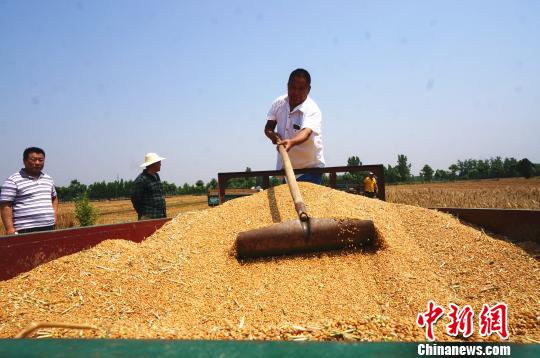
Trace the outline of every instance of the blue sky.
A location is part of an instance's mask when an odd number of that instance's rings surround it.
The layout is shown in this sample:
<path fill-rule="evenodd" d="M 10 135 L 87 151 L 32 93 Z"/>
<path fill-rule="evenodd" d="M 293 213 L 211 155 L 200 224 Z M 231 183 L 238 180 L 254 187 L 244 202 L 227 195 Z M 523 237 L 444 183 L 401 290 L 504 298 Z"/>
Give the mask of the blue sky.
<path fill-rule="evenodd" d="M 323 136 L 327 166 L 345 165 L 349 156 L 358 155 L 364 164 L 396 164 L 398 154 L 406 154 L 416 175 L 425 163 L 442 170 L 459 159 L 486 159 L 497 155 L 540 162 L 540 1 L 206 1 L 52 1 L 0 0 L 0 117 L 1 147 L 0 176 L 2 180 L 22 166 L 22 151 L 29 146 L 39 146 L 47 151 L 46 170 L 60 186 L 75 178 L 87 184 L 95 181 L 136 178 L 145 153 L 153 151 L 167 158 L 162 165 L 162 179 L 180 184 L 215 178 L 218 172 L 274 169 L 276 151 L 263 133 L 267 110 L 274 99 L 285 92 L 288 74 L 297 67 L 307 68 L 312 76 L 312 96 L 323 112 Z"/>

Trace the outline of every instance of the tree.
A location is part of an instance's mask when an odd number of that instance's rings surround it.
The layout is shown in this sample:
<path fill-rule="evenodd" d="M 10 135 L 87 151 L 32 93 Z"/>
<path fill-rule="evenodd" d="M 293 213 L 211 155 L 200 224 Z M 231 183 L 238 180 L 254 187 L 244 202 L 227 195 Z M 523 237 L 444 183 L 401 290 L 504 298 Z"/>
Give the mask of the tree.
<path fill-rule="evenodd" d="M 104 180 L 103 182 L 96 182 L 94 183 L 89 185 L 88 187 L 87 194 L 88 192 L 88 197 L 92 199 L 103 199 L 107 197 L 107 185 Z"/>
<path fill-rule="evenodd" d="M 254 177 L 247 177 L 245 178 L 244 179 L 246 188 L 251 188 L 256 186 L 256 178 Z M 248 173 L 252 172 L 252 170 L 250 167 L 246 167 L 246 168 L 245 172 Z"/>
<path fill-rule="evenodd" d="M 358 156 L 352 156 L 348 158 L 347 162 L 347 166 L 361 166 L 362 164 Z"/>
<path fill-rule="evenodd" d="M 82 184 L 81 184 L 78 180 L 75 179 L 71 180 L 70 185 L 63 192 L 63 199 L 67 201 L 69 201 L 73 200 L 78 197 L 82 196 L 85 192 L 86 194 L 87 189 L 86 185 Z"/>
<path fill-rule="evenodd" d="M 384 177 L 386 182 L 389 183 L 395 183 L 399 181 L 400 180 L 400 176 L 398 171 L 396 167 L 392 167 L 391 165 L 386 166 L 388 167 L 384 167 Z"/>
<path fill-rule="evenodd" d="M 529 178 L 533 176 L 535 172 L 535 165 L 526 158 L 524 158 L 518 162 L 517 167 L 518 172 L 524 177 L 528 179 Z"/>
<path fill-rule="evenodd" d="M 459 172 L 458 176 L 462 179 L 469 179 L 471 174 L 471 171 L 477 167 L 477 160 L 468 159 L 463 161 L 459 160 L 458 159 L 457 166 L 457 171 Z"/>
<path fill-rule="evenodd" d="M 272 187 L 277 186 L 282 184 L 282 183 L 279 177 L 271 177 L 270 180 L 270 187 Z M 324 176 L 323 174 L 323 178 L 324 180 Z"/>
<path fill-rule="evenodd" d="M 176 194 L 177 190 L 177 188 L 175 184 L 173 183 L 168 183 L 167 181 L 163 181 L 163 188 L 165 195 L 172 195 Z"/>
<path fill-rule="evenodd" d="M 490 161 L 490 177 L 495 178 L 499 178 L 503 177 L 504 171 L 504 167 L 503 162 L 500 156 L 495 157 L 497 158 L 492 158 L 488 161 Z"/>
<path fill-rule="evenodd" d="M 476 168 L 478 172 L 478 176 L 483 179 L 486 178 L 490 177 L 489 176 L 490 165 L 488 160 L 478 160 L 477 163 Z"/>
<path fill-rule="evenodd" d="M 342 175 L 337 177 L 337 181 L 341 183 L 350 183 L 354 181 L 355 179 L 355 178 L 351 173 L 347 172 Z"/>
<path fill-rule="evenodd" d="M 480 178 L 480 174 L 477 168 L 474 168 L 469 171 L 469 176 L 468 174 L 469 179 L 478 179 Z"/>
<path fill-rule="evenodd" d="M 239 178 L 234 178 L 230 179 L 228 183 L 228 187 L 233 188 L 248 188 L 255 187 L 256 185 L 256 179 L 253 177 L 247 177 L 245 178 L 241 177 Z M 248 173 L 252 171 L 250 167 L 246 167 L 246 168 L 245 172 Z"/>
<path fill-rule="evenodd" d="M 432 181 L 433 175 L 433 170 L 427 163 L 422 169 L 420 173 L 420 175 L 424 181 L 428 181 L 428 182 Z"/>
<path fill-rule="evenodd" d="M 445 180 L 449 179 L 450 174 L 446 171 L 438 169 L 435 171 L 434 178 L 436 180 Z"/>
<path fill-rule="evenodd" d="M 322 177 L 322 185 L 325 186 L 329 186 L 330 182 L 329 177 L 327 174 L 323 174 Z"/>
<path fill-rule="evenodd" d="M 212 178 L 207 184 L 207 188 L 210 189 L 216 189 L 218 187 L 218 183 L 216 179 L 214 178 Z"/>
<path fill-rule="evenodd" d="M 411 167 L 412 165 L 408 163 L 408 161 L 407 156 L 402 154 L 398 154 L 398 166 L 397 164 L 396 169 L 398 172 L 400 177 L 400 181 L 405 181 L 403 182 L 410 180 L 411 176 Z"/>
<path fill-rule="evenodd" d="M 455 164 L 453 164 L 449 166 L 450 176 L 449 175 L 450 180 L 455 180 L 456 178 L 456 174 L 459 169 L 457 165 Z"/>
<path fill-rule="evenodd" d="M 347 166 L 361 166 L 362 164 L 358 156 L 352 156 L 350 157 L 349 157 L 347 162 Z M 361 181 L 361 173 L 355 172 L 351 172 L 349 173 L 351 177 L 352 178 L 349 178 L 350 181 L 357 182 Z"/>
<path fill-rule="evenodd" d="M 515 158 L 511 157 L 513 158 L 505 158 L 504 161 L 503 165 L 504 171 L 504 176 L 507 177 L 516 177 L 520 175 L 518 168 L 518 162 Z"/>
<path fill-rule="evenodd" d="M 191 194 L 195 192 L 194 188 L 190 185 L 188 183 L 184 183 L 184 185 L 182 187 L 182 193 L 185 194 Z"/>
<path fill-rule="evenodd" d="M 81 226 L 90 226 L 95 224 L 99 215 L 99 211 L 90 204 L 88 198 L 88 196 L 85 192 L 82 196 L 78 197 L 75 201 L 75 217 L 79 222 Z"/>
<path fill-rule="evenodd" d="M 199 180 L 196 181 L 195 185 L 195 189 L 197 193 L 201 193 L 204 192 L 204 188 L 205 186 L 204 181 L 199 179 Z"/>

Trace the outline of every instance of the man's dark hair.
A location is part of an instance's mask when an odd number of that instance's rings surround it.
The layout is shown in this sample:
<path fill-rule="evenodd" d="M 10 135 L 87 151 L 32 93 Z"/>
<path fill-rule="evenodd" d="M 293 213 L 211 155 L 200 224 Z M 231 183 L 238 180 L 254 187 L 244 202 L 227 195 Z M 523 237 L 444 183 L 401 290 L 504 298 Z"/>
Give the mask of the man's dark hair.
<path fill-rule="evenodd" d="M 23 160 L 25 160 L 26 161 L 31 153 L 43 154 L 44 158 L 45 157 L 45 153 L 43 149 L 36 147 L 29 147 L 28 149 L 27 147 L 23 153 Z"/>
<path fill-rule="evenodd" d="M 311 77 L 308 71 L 304 69 L 300 68 L 296 69 L 297 70 L 292 71 L 289 77 L 288 83 L 292 83 L 291 82 L 294 77 L 304 77 L 309 87 L 311 84 Z"/>

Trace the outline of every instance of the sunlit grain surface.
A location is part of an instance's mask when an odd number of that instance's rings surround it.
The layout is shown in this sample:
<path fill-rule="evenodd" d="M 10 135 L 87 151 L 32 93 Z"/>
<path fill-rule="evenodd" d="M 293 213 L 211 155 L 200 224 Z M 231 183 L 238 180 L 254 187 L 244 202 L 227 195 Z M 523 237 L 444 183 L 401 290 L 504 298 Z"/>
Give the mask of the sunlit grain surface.
<path fill-rule="evenodd" d="M 300 188 L 309 212 L 315 217 L 372 219 L 385 246 L 377 252 L 343 251 L 239 262 L 231 251 L 237 233 L 296 218 L 287 186 L 282 186 L 247 197 L 230 201 L 216 208 L 182 213 L 140 244 L 121 240 L 108 240 L 89 250 L 52 261 L 10 280 L 0 282 L 0 337 L 13 337 L 33 322 L 65 322 L 96 326 L 96 330 L 43 329 L 35 334 L 39 337 L 165 338 L 190 339 L 240 339 L 414 341 L 425 340 L 425 332 L 414 323 L 418 314 L 425 311 L 429 299 L 446 308 L 449 304 L 470 305 L 478 315 L 483 304 L 508 303 L 510 342 L 540 342 L 539 302 L 540 270 L 538 246 L 532 242 L 518 246 L 464 225 L 448 214 L 412 206 L 388 203 L 300 182 Z M 436 340 L 456 340 L 445 334 L 446 319 L 435 325 Z M 476 328 L 472 340 L 499 340 L 498 336 L 480 337 Z"/>

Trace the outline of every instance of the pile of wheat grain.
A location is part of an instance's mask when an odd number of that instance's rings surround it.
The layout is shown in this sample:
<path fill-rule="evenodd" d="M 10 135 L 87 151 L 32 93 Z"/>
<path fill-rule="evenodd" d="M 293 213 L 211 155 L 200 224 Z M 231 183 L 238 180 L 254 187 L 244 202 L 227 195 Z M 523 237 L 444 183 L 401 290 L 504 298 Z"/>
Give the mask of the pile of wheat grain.
<path fill-rule="evenodd" d="M 509 309 L 510 341 L 540 342 L 540 267 L 534 243 L 522 248 L 464 225 L 449 215 L 411 206 L 391 204 L 300 182 L 300 187 L 310 214 L 314 217 L 373 219 L 385 248 L 375 252 L 350 251 L 331 252 L 239 262 L 231 252 L 236 235 L 241 232 L 296 218 L 287 186 L 281 186 L 207 210 L 181 214 L 141 244 L 121 240 L 107 241 L 89 250 L 55 260 L 10 280 L 0 282 L 0 337 L 12 337 L 33 322 L 67 322 L 95 326 L 95 330 L 41 329 L 37 337 L 169 338 L 324 340 L 328 339 L 383 340 L 409 341 L 425 339 L 425 332 L 415 324 L 418 313 L 425 311 L 429 299 L 446 308 L 450 304 L 471 305 L 478 314 L 483 304 L 508 303 Z M 435 326 L 436 340 L 454 340 L 444 333 L 446 321 L 442 320 Z M 482 341 L 477 328 L 472 339 Z M 487 340 L 499 340 L 495 334 Z"/>

